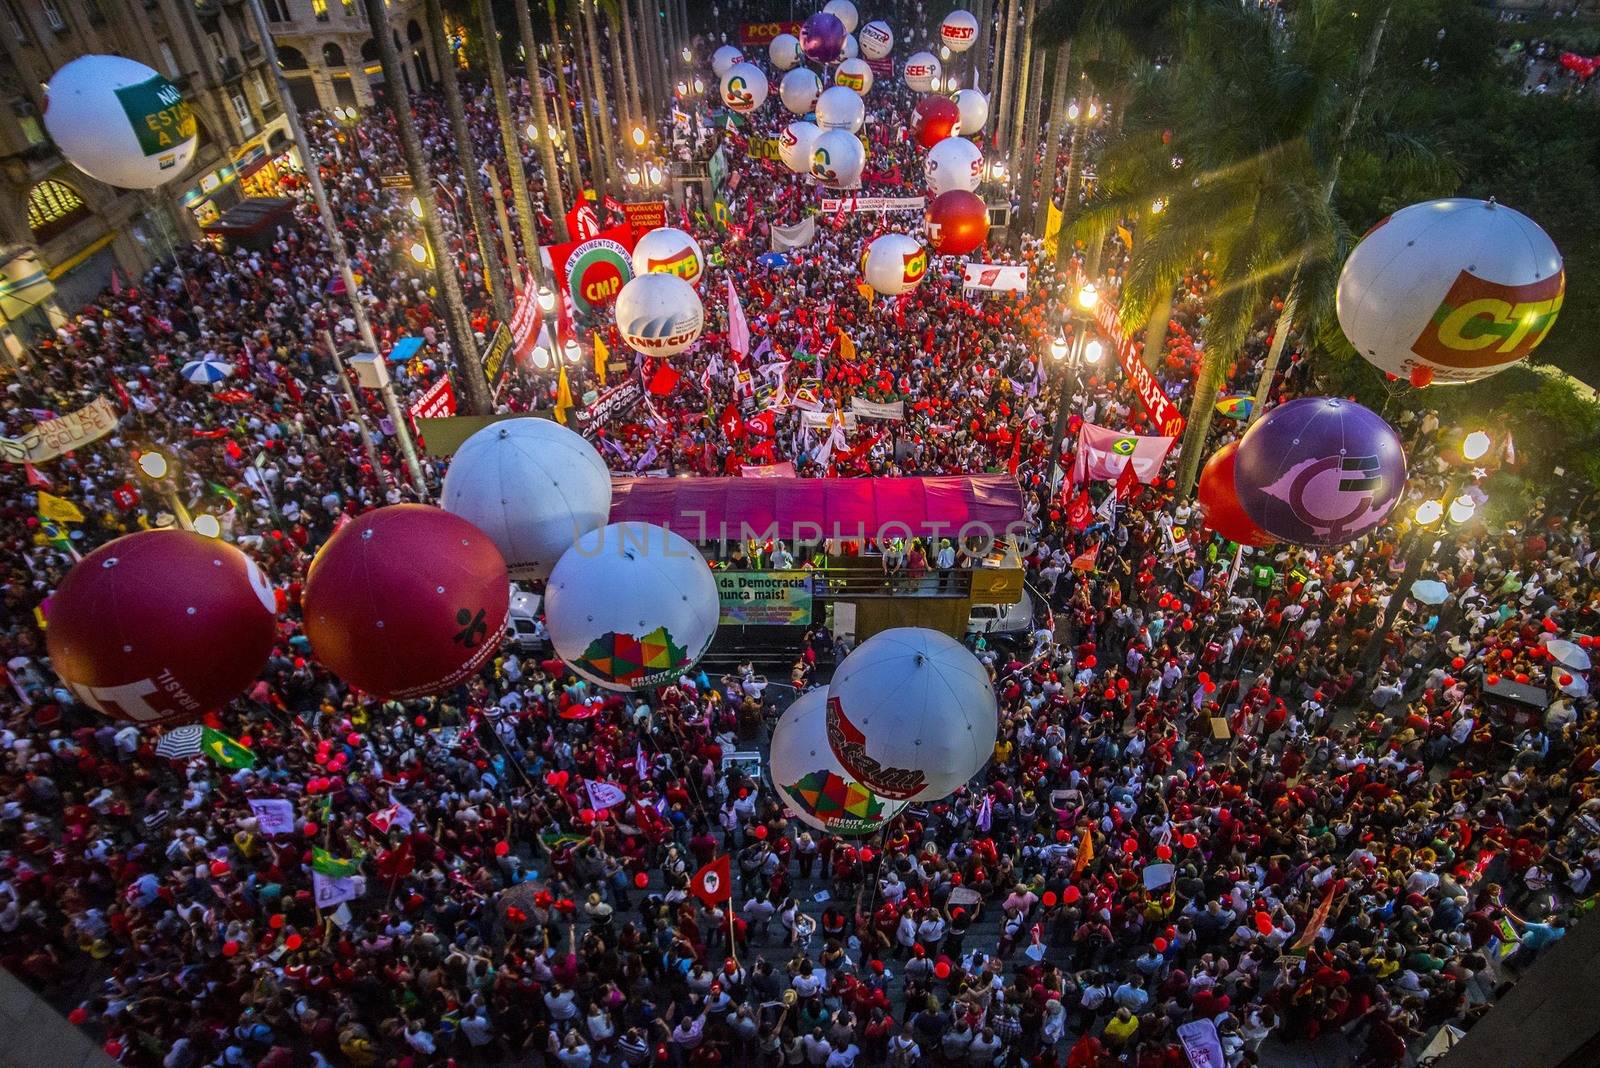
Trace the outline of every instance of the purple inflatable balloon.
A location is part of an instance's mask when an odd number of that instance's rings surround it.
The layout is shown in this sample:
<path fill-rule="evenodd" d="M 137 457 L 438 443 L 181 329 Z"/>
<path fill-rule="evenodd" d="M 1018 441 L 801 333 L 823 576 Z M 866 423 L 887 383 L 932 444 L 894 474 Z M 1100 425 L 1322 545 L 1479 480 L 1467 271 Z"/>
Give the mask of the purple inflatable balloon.
<path fill-rule="evenodd" d="M 1236 453 L 1235 489 L 1253 523 L 1281 540 L 1302 545 L 1326 547 L 1351 542 L 1379 525 L 1400 498 L 1406 479 L 1406 461 L 1398 435 L 1380 416 L 1355 402 L 1334 398 L 1297 398 L 1270 411 L 1249 429 L 1241 440 Z"/>
<path fill-rule="evenodd" d="M 802 51 L 812 62 L 827 63 L 837 60 L 842 53 L 846 30 L 842 22 L 837 16 L 824 11 L 813 14 L 804 23 L 801 29 L 800 40 Z"/>

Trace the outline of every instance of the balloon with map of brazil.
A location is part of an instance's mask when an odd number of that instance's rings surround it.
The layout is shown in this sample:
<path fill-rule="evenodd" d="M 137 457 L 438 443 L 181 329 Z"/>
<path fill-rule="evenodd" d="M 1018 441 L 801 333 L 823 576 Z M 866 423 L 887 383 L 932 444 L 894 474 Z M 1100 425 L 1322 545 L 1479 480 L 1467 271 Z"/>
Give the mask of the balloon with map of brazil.
<path fill-rule="evenodd" d="M 774 787 L 788 812 L 810 827 L 836 835 L 859 836 L 875 832 L 907 806 L 908 802 L 885 799 L 851 777 L 830 748 L 827 732 L 827 689 L 816 688 L 800 695 L 781 716 L 772 732 L 768 770 Z"/>

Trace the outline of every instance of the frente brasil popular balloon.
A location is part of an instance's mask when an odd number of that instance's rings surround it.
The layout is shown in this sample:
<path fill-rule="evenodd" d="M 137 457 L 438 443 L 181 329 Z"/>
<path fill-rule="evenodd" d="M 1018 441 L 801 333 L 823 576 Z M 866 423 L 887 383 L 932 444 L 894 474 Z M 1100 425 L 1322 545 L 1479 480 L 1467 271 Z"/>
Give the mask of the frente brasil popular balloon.
<path fill-rule="evenodd" d="M 1264 533 L 1294 544 L 1324 547 L 1347 543 L 1378 526 L 1400 498 L 1406 479 L 1406 461 L 1398 435 L 1381 417 L 1357 403 L 1339 398 L 1309 397 L 1292 400 L 1268 412 L 1247 431 L 1235 451 L 1235 489 L 1248 517 Z"/>
<path fill-rule="evenodd" d="M 493 541 L 513 578 L 547 578 L 557 561 L 578 537 L 607 523 L 612 493 L 609 470 L 589 441 L 552 420 L 526 417 L 504 420 L 482 428 L 469 437 L 452 456 L 440 500 L 444 509 L 469 521 Z"/>
<path fill-rule="evenodd" d="M 940 194 L 929 201 L 925 213 L 924 221 L 930 244 L 936 253 L 947 255 L 956 255 L 968 253 L 980 247 L 986 239 L 989 224 L 987 204 L 977 194 L 967 190 L 955 189 Z"/>
<path fill-rule="evenodd" d="M 824 11 L 815 13 L 806 19 L 801 28 L 800 39 L 802 51 L 812 62 L 825 63 L 834 62 L 841 56 L 846 32 L 843 22 L 833 14 Z"/>
<path fill-rule="evenodd" d="M 506 565 L 496 544 L 472 523 L 445 510 L 415 503 L 379 508 L 354 519 L 333 534 L 317 553 L 308 572 L 302 599 L 305 630 L 315 657 L 351 686 L 381 698 L 403 700 L 444 692 L 477 672 L 500 647 L 508 623 L 510 586 Z"/>
<path fill-rule="evenodd" d="M 46 640 L 52 667 L 83 703 L 114 719 L 153 724 L 197 719 L 247 687 L 265 665 L 276 638 L 274 590 L 250 557 L 226 543 L 182 530 L 148 530 L 120 537 L 94 550 L 75 565 L 49 599 Z"/>
<path fill-rule="evenodd" d="M 605 689 L 624 691 L 647 688 L 673 681 L 697 662 L 713 639 L 721 611 L 716 580 L 696 546 L 674 532 L 651 524 L 629 522 L 612 524 L 578 539 L 557 564 L 546 590 L 546 622 L 556 652 L 579 675 Z"/>
<path fill-rule="evenodd" d="M 1337 316 L 1348 341 L 1370 362 L 1382 370 L 1420 385 L 1470 382 L 1495 374 L 1529 355 L 1552 328 L 1564 298 L 1564 269 L 1561 254 L 1546 232 L 1524 214 L 1494 202 L 1453 197 L 1409 206 L 1380 221 L 1351 252 L 1342 270 L 1337 289 Z"/>
<path fill-rule="evenodd" d="M 1234 542 L 1255 548 L 1263 548 L 1274 544 L 1274 539 L 1255 525 L 1239 500 L 1235 484 L 1235 464 L 1238 445 L 1237 441 L 1227 443 L 1206 461 L 1199 478 L 1198 499 L 1202 509 L 1205 527 Z"/>
<path fill-rule="evenodd" d="M 852 777 L 881 796 L 894 800 L 934 800 L 948 795 L 977 773 L 991 759 L 998 729 L 997 702 L 986 668 L 963 644 L 940 632 L 922 628 L 891 628 L 866 640 L 841 664 L 828 690 L 827 732 L 830 747 Z"/>
<path fill-rule="evenodd" d="M 909 802 L 886 800 L 850 777 L 830 748 L 827 731 L 827 690 L 818 687 L 799 696 L 781 716 L 772 733 L 768 768 L 775 790 L 789 812 L 806 825 L 835 835 L 858 836 L 873 832 L 904 809 Z"/>
<path fill-rule="evenodd" d="M 48 82 L 43 125 L 62 155 L 81 171 L 114 187 L 151 190 L 183 173 L 197 148 L 197 121 L 179 90 L 156 70 L 120 55 L 83 55 L 59 68 Z"/>

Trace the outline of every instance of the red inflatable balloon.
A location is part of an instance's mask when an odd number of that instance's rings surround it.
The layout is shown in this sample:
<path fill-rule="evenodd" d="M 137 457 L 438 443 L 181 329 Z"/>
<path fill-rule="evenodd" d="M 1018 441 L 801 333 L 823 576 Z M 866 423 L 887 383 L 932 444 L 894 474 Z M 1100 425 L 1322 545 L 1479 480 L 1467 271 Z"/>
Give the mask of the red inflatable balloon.
<path fill-rule="evenodd" d="M 1274 544 L 1275 539 L 1255 525 L 1246 512 L 1237 495 L 1234 478 L 1235 458 L 1238 442 L 1229 442 L 1207 460 L 1200 475 L 1198 498 L 1204 513 L 1204 525 L 1228 539 L 1253 548 L 1264 548 Z"/>
<path fill-rule="evenodd" d="M 509 610 L 509 582 L 502 556 L 491 540 L 468 521 L 433 506 L 409 504 L 381 508 L 354 519 L 328 539 L 311 563 L 303 593 L 305 631 L 315 656 L 349 685 L 382 698 L 407 699 L 443 692 L 477 671 L 497 651 L 506 629 Z"/>
<path fill-rule="evenodd" d="M 953 189 L 940 194 L 929 202 L 925 211 L 925 226 L 930 244 L 936 253 L 951 255 L 965 254 L 979 248 L 986 241 L 989 223 L 986 203 L 976 194 L 967 190 Z"/>
<path fill-rule="evenodd" d="M 84 703 L 113 718 L 144 724 L 197 719 L 249 685 L 265 664 L 275 640 L 274 591 L 252 560 L 227 543 L 182 530 L 150 530 L 124 536 L 101 546 L 73 567 L 51 599 L 48 611 L 47 645 L 53 668 Z"/>
<path fill-rule="evenodd" d="M 930 149 L 940 141 L 955 134 L 960 118 L 959 106 L 952 100 L 939 95 L 928 95 L 919 100 L 915 106 L 913 120 L 913 137 L 923 149 Z"/>

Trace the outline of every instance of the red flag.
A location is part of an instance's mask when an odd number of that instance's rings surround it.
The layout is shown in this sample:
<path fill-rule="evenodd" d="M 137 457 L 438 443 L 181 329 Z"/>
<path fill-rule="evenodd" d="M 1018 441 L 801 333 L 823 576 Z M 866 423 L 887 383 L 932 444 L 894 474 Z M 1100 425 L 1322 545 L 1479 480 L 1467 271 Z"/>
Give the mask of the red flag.
<path fill-rule="evenodd" d="M 745 436 L 746 430 L 744 422 L 737 408 L 730 403 L 724 410 L 718 422 L 725 440 L 732 442 Z"/>
<path fill-rule="evenodd" d="M 776 413 L 769 409 L 761 412 L 745 420 L 745 427 L 748 434 L 769 438 L 775 436 L 775 427 Z"/>
<path fill-rule="evenodd" d="M 396 880 L 410 875 L 415 868 L 412 841 L 408 836 L 396 849 L 386 850 L 377 855 L 376 867 L 380 875 L 391 880 Z"/>
<path fill-rule="evenodd" d="M 715 907 L 730 900 L 732 895 L 730 857 L 724 854 L 703 867 L 693 876 L 690 891 L 708 907 Z"/>
<path fill-rule="evenodd" d="M 647 387 L 650 393 L 662 397 L 669 396 L 683 375 L 669 364 L 662 363 L 655 371 L 650 379 Z"/>
<path fill-rule="evenodd" d="M 1097 543 L 1094 547 L 1074 558 L 1071 565 L 1073 569 L 1087 572 L 1095 570 L 1100 545 Z"/>
<path fill-rule="evenodd" d="M 1020 465 L 1021 445 L 1021 433 L 1013 435 L 1012 446 L 1007 465 L 1008 473 L 1014 478 Z"/>
<path fill-rule="evenodd" d="M 27 485 L 47 489 L 52 487 L 52 482 L 30 463 L 24 461 Z"/>
<path fill-rule="evenodd" d="M 1067 520 L 1074 530 L 1081 531 L 1087 528 L 1093 520 L 1094 512 L 1091 500 L 1086 490 L 1080 489 L 1079 494 L 1070 501 L 1067 510 Z"/>
<path fill-rule="evenodd" d="M 1132 498 L 1141 487 L 1131 461 L 1125 463 L 1115 483 L 1115 493 L 1118 500 Z"/>

